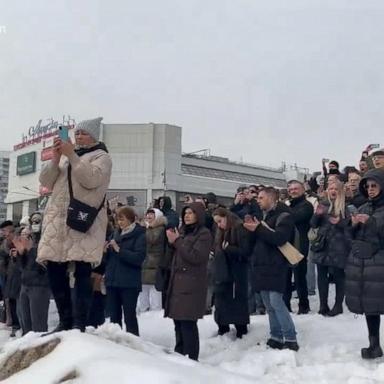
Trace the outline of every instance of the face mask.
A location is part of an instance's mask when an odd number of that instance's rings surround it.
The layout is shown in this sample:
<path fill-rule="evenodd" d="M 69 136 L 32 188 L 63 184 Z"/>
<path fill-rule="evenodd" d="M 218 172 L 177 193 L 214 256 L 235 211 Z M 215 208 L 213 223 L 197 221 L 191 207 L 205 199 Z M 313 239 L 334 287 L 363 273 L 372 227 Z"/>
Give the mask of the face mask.
<path fill-rule="evenodd" d="M 39 224 L 32 224 L 31 228 L 33 233 L 37 233 L 40 232 L 41 228 L 41 224 L 37 223 Z"/>

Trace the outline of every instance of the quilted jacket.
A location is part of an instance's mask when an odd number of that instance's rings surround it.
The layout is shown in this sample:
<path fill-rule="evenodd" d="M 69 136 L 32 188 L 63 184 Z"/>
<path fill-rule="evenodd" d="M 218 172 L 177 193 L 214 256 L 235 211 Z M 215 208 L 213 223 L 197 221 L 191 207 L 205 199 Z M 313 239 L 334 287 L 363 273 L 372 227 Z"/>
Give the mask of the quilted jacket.
<path fill-rule="evenodd" d="M 63 155 L 60 164 L 56 165 L 50 161 L 42 170 L 40 176 L 40 184 L 52 190 L 52 194 L 45 210 L 41 238 L 38 249 L 37 261 L 41 263 L 48 261 L 58 262 L 77 261 L 91 262 L 94 266 L 100 264 L 102 258 L 107 226 L 107 215 L 105 206 L 101 209 L 94 223 L 87 233 L 81 233 L 70 228 L 66 225 L 67 209 L 69 204 L 68 171 L 69 162 L 71 163 L 73 192 L 75 198 L 88 205 L 98 208 L 102 202 L 108 188 L 111 176 L 112 162 L 106 149 L 98 149 L 84 154 L 80 157 L 75 153 L 68 159 Z"/>

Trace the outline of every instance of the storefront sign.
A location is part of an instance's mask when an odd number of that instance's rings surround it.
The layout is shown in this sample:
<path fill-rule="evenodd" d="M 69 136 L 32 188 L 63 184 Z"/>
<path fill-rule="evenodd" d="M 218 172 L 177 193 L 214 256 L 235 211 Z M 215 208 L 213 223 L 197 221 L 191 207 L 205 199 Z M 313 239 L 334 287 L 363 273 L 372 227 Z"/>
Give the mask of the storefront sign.
<path fill-rule="evenodd" d="M 36 172 L 36 152 L 31 152 L 18 156 L 17 159 L 17 175 L 21 176 Z"/>
<path fill-rule="evenodd" d="M 61 126 L 66 126 L 70 129 L 74 128 L 75 124 L 75 120 L 69 117 L 67 118 L 64 117 L 62 123 L 59 122 L 52 119 L 46 120 L 44 123 L 43 120 L 39 120 L 35 126 L 31 126 L 28 130 L 27 133 L 22 135 L 22 143 L 18 144 L 14 146 L 14 151 L 19 150 L 28 146 L 39 143 L 44 139 L 47 139 L 57 135 L 58 127 Z"/>

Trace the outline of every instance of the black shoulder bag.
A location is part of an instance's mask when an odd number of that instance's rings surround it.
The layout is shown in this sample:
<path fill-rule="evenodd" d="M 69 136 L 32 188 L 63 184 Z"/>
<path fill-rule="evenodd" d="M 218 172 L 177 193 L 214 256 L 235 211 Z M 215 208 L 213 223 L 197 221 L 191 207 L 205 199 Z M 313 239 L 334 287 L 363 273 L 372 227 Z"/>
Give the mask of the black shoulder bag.
<path fill-rule="evenodd" d="M 71 166 L 69 163 L 68 170 L 68 180 L 70 200 L 67 212 L 67 218 L 66 223 L 70 228 L 80 232 L 85 233 L 90 229 L 94 222 L 100 211 L 103 207 L 105 203 L 105 196 L 99 208 L 95 208 L 84 203 L 74 198 L 73 193 L 71 174 Z"/>

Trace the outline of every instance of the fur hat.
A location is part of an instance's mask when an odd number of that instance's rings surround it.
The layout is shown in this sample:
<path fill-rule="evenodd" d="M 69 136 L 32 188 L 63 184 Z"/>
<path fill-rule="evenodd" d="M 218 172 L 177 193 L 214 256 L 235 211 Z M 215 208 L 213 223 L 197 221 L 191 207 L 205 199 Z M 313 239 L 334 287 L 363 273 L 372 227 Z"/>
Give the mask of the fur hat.
<path fill-rule="evenodd" d="M 163 211 L 162 213 L 159 209 L 155 208 L 151 208 L 147 210 L 147 213 L 154 213 L 155 215 L 155 219 L 157 219 L 161 217 L 163 217 Z"/>
<path fill-rule="evenodd" d="M 103 120 L 102 116 L 97 118 L 88 120 L 84 120 L 80 122 L 76 125 L 75 132 L 75 133 L 80 130 L 83 131 L 87 132 L 91 137 L 95 139 L 95 141 L 99 141 L 100 137 L 101 127 L 100 129 L 101 121 Z"/>

